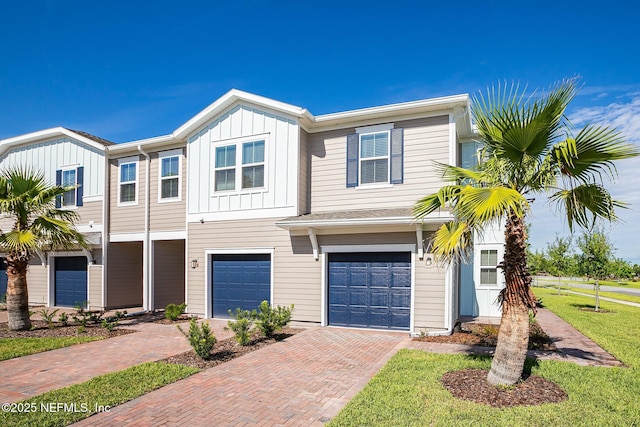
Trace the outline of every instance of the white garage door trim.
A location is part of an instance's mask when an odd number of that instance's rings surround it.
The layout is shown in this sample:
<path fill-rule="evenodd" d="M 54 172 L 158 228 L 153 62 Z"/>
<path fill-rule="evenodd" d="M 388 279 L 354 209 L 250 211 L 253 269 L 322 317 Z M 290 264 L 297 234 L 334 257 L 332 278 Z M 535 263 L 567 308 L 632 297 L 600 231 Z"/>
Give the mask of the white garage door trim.
<path fill-rule="evenodd" d="M 320 259 L 322 268 L 321 273 L 321 326 L 328 326 L 328 258 L 327 254 L 332 253 L 371 252 L 411 252 L 411 274 L 410 317 L 410 322 L 409 331 L 414 332 L 415 284 L 416 250 L 416 245 L 412 244 L 390 244 L 388 245 L 339 245 L 321 246 L 321 250 Z"/>
<path fill-rule="evenodd" d="M 212 259 L 214 255 L 231 255 L 254 254 L 266 254 L 270 255 L 271 263 L 271 267 L 270 278 L 271 282 L 270 289 L 270 299 L 272 306 L 274 303 L 274 280 L 275 260 L 274 256 L 275 248 L 271 247 L 266 248 L 239 248 L 227 249 L 221 248 L 205 249 L 205 318 L 213 318 L 212 289 L 213 289 L 211 265 Z"/>

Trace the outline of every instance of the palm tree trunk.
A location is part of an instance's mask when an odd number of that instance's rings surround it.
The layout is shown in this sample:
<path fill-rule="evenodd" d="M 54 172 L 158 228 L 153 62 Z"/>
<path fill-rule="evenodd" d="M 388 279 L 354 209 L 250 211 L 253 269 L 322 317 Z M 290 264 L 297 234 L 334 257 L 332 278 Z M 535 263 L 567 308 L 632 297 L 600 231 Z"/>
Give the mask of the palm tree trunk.
<path fill-rule="evenodd" d="M 28 264 L 28 259 L 23 259 L 25 257 L 8 255 L 7 260 L 8 266 L 6 272 L 8 277 L 6 298 L 8 319 L 8 326 L 10 330 L 30 330 L 31 324 L 28 306 L 28 297 L 27 280 L 26 276 Z"/>
<path fill-rule="evenodd" d="M 527 269 L 526 250 L 526 230 L 523 218 L 519 218 L 512 211 L 506 223 L 505 236 L 505 254 L 502 268 L 505 275 L 506 288 L 501 291 L 500 298 L 502 305 L 502 317 L 498 340 L 491 368 L 487 378 L 489 383 L 495 385 L 513 385 L 521 378 L 525 361 L 529 338 L 529 309 L 536 310 L 536 299 L 530 289 L 531 279 Z"/>

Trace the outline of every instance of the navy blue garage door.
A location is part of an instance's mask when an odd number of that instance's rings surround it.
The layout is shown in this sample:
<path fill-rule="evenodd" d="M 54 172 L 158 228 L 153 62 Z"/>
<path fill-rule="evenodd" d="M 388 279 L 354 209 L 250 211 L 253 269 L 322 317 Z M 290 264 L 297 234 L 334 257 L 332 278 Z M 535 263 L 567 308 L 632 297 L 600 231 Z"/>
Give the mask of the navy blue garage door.
<path fill-rule="evenodd" d="M 264 300 L 270 301 L 271 260 L 269 254 L 250 254 L 246 255 L 214 255 L 212 263 L 213 303 L 213 317 L 229 317 L 228 310 L 234 311 L 238 308 L 249 310 L 257 309 L 260 303 Z"/>
<path fill-rule="evenodd" d="M 77 305 L 84 305 L 87 300 L 87 258 L 83 256 L 79 257 L 55 257 L 55 306 L 73 307 Z"/>
<path fill-rule="evenodd" d="M 6 270 L 7 266 L 4 258 L 0 258 L 0 301 L 5 301 L 6 299 L 6 293 L 8 278 L 6 274 Z"/>
<path fill-rule="evenodd" d="M 410 253 L 329 253 L 329 325 L 383 329 L 408 330 L 410 326 L 411 266 Z"/>

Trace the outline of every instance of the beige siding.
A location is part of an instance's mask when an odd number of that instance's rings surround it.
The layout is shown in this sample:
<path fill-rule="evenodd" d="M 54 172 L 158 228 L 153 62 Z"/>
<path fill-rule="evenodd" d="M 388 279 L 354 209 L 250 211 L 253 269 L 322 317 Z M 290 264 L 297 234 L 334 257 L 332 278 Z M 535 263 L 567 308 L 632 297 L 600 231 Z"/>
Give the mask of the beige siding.
<path fill-rule="evenodd" d="M 318 212 L 351 209 L 384 208 L 411 206 L 419 197 L 437 190 L 442 184 L 441 176 L 434 169 L 433 161 L 449 163 L 449 132 L 448 115 L 394 123 L 396 128 L 404 128 L 404 183 L 385 188 L 347 188 L 345 183 L 346 165 L 346 136 L 356 131 L 352 128 L 318 133 L 309 135 L 311 162 L 311 212 Z"/>
<path fill-rule="evenodd" d="M 445 329 L 444 311 L 445 303 L 445 270 L 434 266 L 427 267 L 424 261 L 420 260 L 415 256 L 415 296 L 414 314 L 415 330 L 419 331 L 424 328 L 435 329 Z M 340 245 L 374 245 L 397 244 L 407 244 L 416 245 L 416 235 L 414 231 L 405 233 L 379 233 L 336 235 L 326 235 L 318 236 L 319 246 Z"/>
<path fill-rule="evenodd" d="M 30 261 L 27 274 L 28 294 L 28 298 L 29 304 L 38 305 L 48 305 L 48 283 L 49 271 L 48 267 L 42 265 L 40 259 L 36 257 Z"/>
<path fill-rule="evenodd" d="M 199 259 L 199 267 L 195 269 L 188 268 L 188 312 L 201 315 L 205 313 L 205 266 L 208 261 L 205 255 L 205 249 L 268 248 L 274 248 L 274 257 L 272 264 L 274 278 L 273 289 L 273 304 L 278 305 L 296 304 L 293 316 L 294 321 L 320 322 L 321 299 L 320 262 L 314 260 L 308 236 L 290 237 L 287 231 L 276 227 L 273 219 L 269 220 L 227 221 L 203 223 L 190 223 L 188 231 L 188 259 Z"/>
<path fill-rule="evenodd" d="M 181 160 L 181 175 L 180 184 L 182 188 L 180 201 L 159 202 L 159 191 L 160 185 L 159 178 L 161 165 L 160 164 L 159 153 L 150 153 L 151 160 L 150 175 L 150 231 L 166 231 L 185 230 L 186 200 L 186 159 L 182 148 L 182 153 Z"/>
<path fill-rule="evenodd" d="M 305 214 L 310 212 L 310 194 L 309 189 L 310 161 L 308 145 L 308 133 L 300 128 L 300 150 L 299 171 L 298 194 L 298 214 L 300 215 Z"/>
<path fill-rule="evenodd" d="M 142 242 L 124 242 L 122 243 L 112 243 L 108 245 L 107 286 L 106 285 L 107 295 L 106 304 L 107 308 L 116 308 L 141 306 L 143 301 L 142 268 L 143 257 L 142 246 Z"/>
<path fill-rule="evenodd" d="M 103 215 L 103 205 L 102 201 L 97 201 L 93 202 L 87 202 L 83 203 L 83 206 L 79 207 L 76 211 L 80 217 L 76 224 L 82 225 L 83 224 L 87 224 L 92 220 L 96 225 L 104 223 L 102 222 Z"/>
<path fill-rule="evenodd" d="M 124 233 L 143 232 L 144 228 L 144 208 L 145 186 L 145 160 L 141 157 L 138 163 L 138 181 L 137 188 L 138 194 L 137 205 L 122 206 L 118 206 L 118 190 L 119 174 L 118 159 L 111 160 L 109 165 L 110 175 L 110 233 Z"/>
<path fill-rule="evenodd" d="M 102 309 L 102 277 L 103 265 L 88 265 L 89 290 L 88 299 L 90 309 Z"/>
<path fill-rule="evenodd" d="M 153 270 L 154 304 L 156 309 L 165 308 L 168 304 L 173 303 L 178 304 L 184 302 L 185 298 L 185 240 L 170 240 L 168 241 L 157 241 L 153 242 L 154 248 Z"/>

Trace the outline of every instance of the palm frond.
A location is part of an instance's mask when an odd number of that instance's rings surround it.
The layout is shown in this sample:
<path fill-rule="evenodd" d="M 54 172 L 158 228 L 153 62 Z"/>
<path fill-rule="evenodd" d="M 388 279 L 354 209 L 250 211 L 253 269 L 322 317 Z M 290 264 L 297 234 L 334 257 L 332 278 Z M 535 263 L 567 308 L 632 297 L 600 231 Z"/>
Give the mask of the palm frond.
<path fill-rule="evenodd" d="M 583 228 L 592 228 L 598 218 L 602 218 L 611 221 L 616 221 L 615 208 L 625 208 L 625 203 L 612 199 L 610 193 L 601 185 L 592 183 L 588 184 L 583 184 L 571 189 L 564 189 L 557 192 L 550 197 L 550 201 L 557 204 L 565 211 L 569 227 L 572 232 L 574 223 Z"/>
<path fill-rule="evenodd" d="M 412 214 L 415 218 L 420 219 L 437 210 L 444 207 L 448 204 L 454 203 L 461 190 L 461 186 L 457 185 L 447 185 L 449 186 L 444 186 L 437 192 L 422 198 L 416 202 L 412 209 Z"/>
<path fill-rule="evenodd" d="M 479 187 L 465 186 L 460 192 L 458 196 L 457 203 L 454 208 L 454 213 L 471 227 L 480 227 L 498 220 L 505 215 L 512 212 L 521 217 L 524 216 L 529 207 L 527 200 L 519 191 L 505 187 Z"/>
<path fill-rule="evenodd" d="M 471 255 L 472 245 L 472 231 L 465 222 L 451 221 L 441 225 L 431 237 L 431 251 L 439 264 L 456 260 L 463 260 Z"/>

